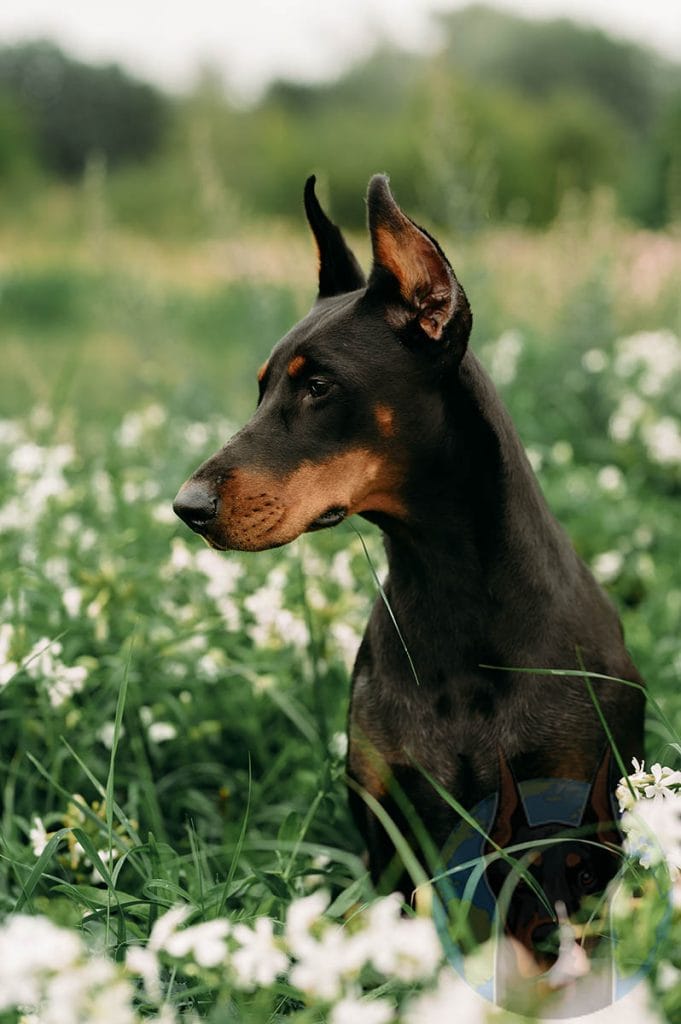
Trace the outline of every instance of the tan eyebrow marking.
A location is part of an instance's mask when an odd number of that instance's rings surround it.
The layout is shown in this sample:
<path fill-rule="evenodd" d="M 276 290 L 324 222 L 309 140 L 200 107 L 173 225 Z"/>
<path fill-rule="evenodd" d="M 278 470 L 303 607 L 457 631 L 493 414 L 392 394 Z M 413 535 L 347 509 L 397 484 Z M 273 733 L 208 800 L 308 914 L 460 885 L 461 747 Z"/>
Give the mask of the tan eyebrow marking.
<path fill-rule="evenodd" d="M 394 410 L 383 404 L 377 403 L 374 408 L 374 416 L 380 433 L 385 437 L 389 437 L 393 436 L 395 432 L 394 423 Z"/>
<path fill-rule="evenodd" d="M 569 867 L 575 867 L 581 863 L 582 858 L 578 853 L 574 852 L 569 852 L 566 857 L 566 865 Z"/>
<path fill-rule="evenodd" d="M 258 383 L 261 383 L 267 371 L 268 366 L 269 362 L 267 359 L 262 365 L 258 371 L 257 376 Z"/>
<path fill-rule="evenodd" d="M 296 355 L 290 361 L 287 368 L 287 372 L 290 377 L 294 378 L 300 374 L 306 362 L 306 358 L 301 355 Z"/>

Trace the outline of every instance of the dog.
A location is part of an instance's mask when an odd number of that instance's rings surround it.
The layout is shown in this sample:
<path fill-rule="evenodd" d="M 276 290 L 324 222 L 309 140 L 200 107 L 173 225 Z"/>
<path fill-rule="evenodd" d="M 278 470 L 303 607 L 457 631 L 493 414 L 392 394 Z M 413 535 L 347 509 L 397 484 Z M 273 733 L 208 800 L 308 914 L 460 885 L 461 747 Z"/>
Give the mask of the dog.
<path fill-rule="evenodd" d="M 252 418 L 223 448 L 202 464 L 181 488 L 173 505 L 177 515 L 215 549 L 258 551 L 286 544 L 306 532 L 332 527 L 355 513 L 378 525 L 384 535 L 389 571 L 382 596 L 374 604 L 352 675 L 347 769 L 351 810 L 368 849 L 371 876 L 378 887 L 409 892 L 413 887 L 385 823 L 388 814 L 425 863 L 428 849 L 443 850 L 457 820 L 456 805 L 470 808 L 502 787 L 497 751 L 503 750 L 515 779 L 593 779 L 606 741 L 602 714 L 624 763 L 642 755 L 644 698 L 640 688 L 601 678 L 594 684 L 598 709 L 582 678 L 547 674 L 541 670 L 583 670 L 642 684 L 626 649 L 617 613 L 548 509 L 509 414 L 469 344 L 472 316 L 468 299 L 439 243 L 398 207 L 384 175 L 369 182 L 367 202 L 373 264 L 368 281 L 340 231 L 319 205 L 313 176 L 305 185 L 304 203 L 319 257 L 318 296 L 310 312 L 279 342 L 258 374 L 260 400 Z"/>

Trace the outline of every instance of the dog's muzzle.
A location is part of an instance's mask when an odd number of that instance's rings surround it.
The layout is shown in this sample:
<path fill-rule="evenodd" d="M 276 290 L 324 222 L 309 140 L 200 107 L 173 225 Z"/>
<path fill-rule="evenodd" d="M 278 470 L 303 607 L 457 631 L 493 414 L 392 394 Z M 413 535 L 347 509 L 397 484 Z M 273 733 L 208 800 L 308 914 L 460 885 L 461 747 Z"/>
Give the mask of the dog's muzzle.
<path fill-rule="evenodd" d="M 218 498 L 211 487 L 203 481 L 189 480 L 182 486 L 173 503 L 173 511 L 181 519 L 195 532 L 203 534 L 208 526 L 216 517 L 218 509 Z"/>

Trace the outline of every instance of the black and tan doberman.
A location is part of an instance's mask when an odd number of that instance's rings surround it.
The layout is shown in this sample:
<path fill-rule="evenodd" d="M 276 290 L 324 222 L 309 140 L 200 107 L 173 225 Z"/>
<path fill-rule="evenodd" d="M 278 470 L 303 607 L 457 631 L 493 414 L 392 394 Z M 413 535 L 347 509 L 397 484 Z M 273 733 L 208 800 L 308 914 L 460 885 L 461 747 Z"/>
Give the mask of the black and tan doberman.
<path fill-rule="evenodd" d="M 332 526 L 356 513 L 382 529 L 390 568 L 385 591 L 405 645 L 382 599 L 376 601 L 358 654 L 352 680 L 348 764 L 353 812 L 367 844 L 373 879 L 408 889 L 388 835 L 357 789 L 370 793 L 417 845 L 409 808 L 413 809 L 437 848 L 445 846 L 456 816 L 427 775 L 468 809 L 499 787 L 498 752 L 503 751 L 516 779 L 557 778 L 592 780 L 607 738 L 583 678 L 499 670 L 495 668 L 585 670 L 641 683 L 626 649 L 617 613 L 548 509 L 511 420 L 487 374 L 467 344 L 473 322 L 468 300 L 439 244 L 397 206 L 384 175 L 370 181 L 367 206 L 374 262 L 368 282 L 341 234 L 319 206 L 311 177 L 305 188 L 305 208 L 319 251 L 319 295 L 310 313 L 280 341 L 259 373 L 260 398 L 253 418 L 182 486 L 174 505 L 176 513 L 214 548 L 256 551 L 286 544 L 305 532 Z M 594 684 L 598 702 L 625 763 L 642 754 L 644 698 L 637 688 L 602 680 Z"/>

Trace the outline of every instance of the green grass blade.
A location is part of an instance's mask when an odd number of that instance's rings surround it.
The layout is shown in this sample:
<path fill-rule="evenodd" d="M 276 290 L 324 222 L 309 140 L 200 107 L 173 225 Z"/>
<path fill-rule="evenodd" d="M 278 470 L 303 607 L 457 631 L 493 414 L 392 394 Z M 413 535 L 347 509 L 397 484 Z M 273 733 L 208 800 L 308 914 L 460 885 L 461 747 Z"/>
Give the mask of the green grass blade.
<path fill-rule="evenodd" d="M 420 686 L 420 682 L 417 671 L 408 648 L 394 614 L 388 598 L 382 585 L 364 539 L 361 533 L 351 520 L 349 523 L 359 539 L 369 566 L 376 586 L 380 596 L 387 610 L 409 663 L 410 668 L 417 685 Z"/>

